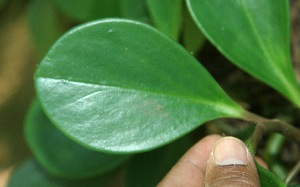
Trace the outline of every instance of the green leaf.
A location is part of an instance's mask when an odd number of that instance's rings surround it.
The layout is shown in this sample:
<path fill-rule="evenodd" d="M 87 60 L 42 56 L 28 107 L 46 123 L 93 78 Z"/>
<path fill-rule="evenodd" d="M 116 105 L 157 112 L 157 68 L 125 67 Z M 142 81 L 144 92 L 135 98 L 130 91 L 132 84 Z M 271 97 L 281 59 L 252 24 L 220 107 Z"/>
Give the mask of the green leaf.
<path fill-rule="evenodd" d="M 178 40 L 179 34 L 181 28 L 182 16 L 182 4 L 183 4 L 182 0 L 146 0 L 148 9 L 154 25 L 157 29 L 164 33 L 174 40 Z"/>
<path fill-rule="evenodd" d="M 182 41 L 183 39 L 183 44 L 187 50 L 194 54 L 196 54 L 201 48 L 204 44 L 206 40 L 205 36 L 203 34 L 199 29 L 188 11 L 185 11 L 183 23 Z"/>
<path fill-rule="evenodd" d="M 277 90 L 289 99 L 300 108 L 300 90 L 295 77 L 292 67 L 290 53 L 290 45 L 289 2 L 285 0 L 276 1 L 272 0 L 230 0 L 232 1 L 216 0 L 203 1 L 195 0 L 187 0 L 188 6 L 193 17 L 209 40 L 230 60 L 239 67 Z"/>
<path fill-rule="evenodd" d="M 124 0 L 120 1 L 120 11 L 121 16 L 125 18 L 142 22 L 148 23 L 150 20 L 146 5 L 146 0 Z"/>
<path fill-rule="evenodd" d="M 266 145 L 264 155 L 264 161 L 270 166 L 269 169 L 281 179 L 284 180 L 286 177 L 288 172 L 285 164 L 281 163 L 280 158 L 280 156 L 284 147 L 284 143 L 286 142 L 286 137 L 282 135 L 277 133 L 272 133 L 268 139 L 267 138 Z"/>
<path fill-rule="evenodd" d="M 128 170 L 127 168 L 125 179 L 125 186 L 132 187 L 151 187 L 156 186 L 171 169 L 183 155 L 193 144 L 193 142 L 190 136 L 186 136 L 168 145 L 156 150 L 149 152 L 136 155 L 129 163 Z"/>
<path fill-rule="evenodd" d="M 32 159 L 28 159 L 24 162 L 13 172 L 11 177 L 10 178 L 7 186 L 10 187 L 45 187 L 64 187 L 68 186 L 77 187 L 91 187 L 98 186 L 96 187 L 106 186 L 107 180 L 108 180 L 108 176 L 102 176 L 95 178 L 88 179 L 82 180 L 68 180 L 55 177 L 52 176 L 43 170 L 34 159 L 30 158 Z"/>
<path fill-rule="evenodd" d="M 260 181 L 262 187 L 275 187 L 273 186 L 280 187 L 284 187 L 286 186 L 280 178 L 275 175 L 270 171 L 261 166 L 258 162 L 255 161 L 256 166 L 258 173 Z M 252 155 L 255 155 L 255 149 L 253 145 L 249 139 L 247 143 L 249 148 L 249 149 Z"/>
<path fill-rule="evenodd" d="M 52 0 L 57 6 L 59 8 L 67 15 L 71 18 L 82 22 L 89 21 L 102 18 L 111 17 L 118 17 L 120 12 L 119 7 L 119 0 L 70 0 Z"/>
<path fill-rule="evenodd" d="M 32 36 L 35 42 L 36 46 L 37 49 L 40 55 L 40 56 L 44 56 L 49 49 L 52 44 L 63 34 L 66 29 L 66 27 L 63 20 L 59 14 L 58 15 L 57 10 L 52 4 L 52 3 L 46 0 L 32 0 L 29 5 L 28 13 L 29 19 L 29 24 Z M 47 24 L 44 23 L 46 22 Z"/>
<path fill-rule="evenodd" d="M 82 25 L 70 31 L 57 41 L 39 65 L 35 73 L 35 84 L 37 93 L 46 114 L 57 127 L 73 139 L 84 145 L 98 150 L 118 152 L 139 152 L 149 150 L 166 144 L 188 133 L 208 120 L 225 117 L 241 118 L 245 111 L 228 97 L 211 76 L 193 57 L 179 45 L 158 31 L 145 24 L 121 19 L 112 19 L 97 21 Z"/>
<path fill-rule="evenodd" d="M 2 5 L 3 7 L 6 2 L 6 0 L 0 0 L 0 10 L 2 7 Z"/>
<path fill-rule="evenodd" d="M 286 186 L 279 178 L 256 162 L 256 165 L 261 184 L 262 187 L 275 187 L 273 186 L 280 187 L 284 187 Z"/>
<path fill-rule="evenodd" d="M 25 125 L 25 134 L 28 144 L 37 160 L 47 171 L 53 175 L 66 178 L 84 178 L 98 175 L 112 170 L 128 159 L 129 155 L 115 155 L 98 152 L 85 148 L 72 141 L 54 127 L 44 114 L 37 101 L 34 101 L 28 113 Z"/>

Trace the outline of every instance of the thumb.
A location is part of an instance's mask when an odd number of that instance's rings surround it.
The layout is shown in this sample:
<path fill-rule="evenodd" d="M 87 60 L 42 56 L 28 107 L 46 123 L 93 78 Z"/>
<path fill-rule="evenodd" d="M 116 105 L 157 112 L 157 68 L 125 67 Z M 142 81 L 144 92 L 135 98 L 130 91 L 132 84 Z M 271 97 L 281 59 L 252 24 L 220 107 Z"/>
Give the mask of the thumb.
<path fill-rule="evenodd" d="M 225 137 L 218 140 L 214 145 L 208 160 L 206 173 L 205 180 L 205 186 L 208 187 L 230 187 L 260 187 L 260 183 L 256 167 L 254 161 L 253 157 L 248 149 L 242 141 L 236 138 L 232 137 Z"/>

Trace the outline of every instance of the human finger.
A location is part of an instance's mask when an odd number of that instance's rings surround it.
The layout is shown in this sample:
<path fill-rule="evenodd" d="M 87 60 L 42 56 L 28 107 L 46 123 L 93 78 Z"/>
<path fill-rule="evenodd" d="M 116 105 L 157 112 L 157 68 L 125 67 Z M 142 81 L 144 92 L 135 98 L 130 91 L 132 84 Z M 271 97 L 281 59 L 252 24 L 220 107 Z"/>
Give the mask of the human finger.
<path fill-rule="evenodd" d="M 219 135 L 209 135 L 201 140 L 191 148 L 188 151 L 177 163 L 165 177 L 158 185 L 160 187 L 181 187 L 185 186 L 194 187 L 204 187 L 205 172 L 207 166 L 206 164 L 210 153 L 213 146 L 215 142 L 222 137 Z"/>
<path fill-rule="evenodd" d="M 259 178 L 253 157 L 249 150 L 244 143 L 240 140 L 236 138 L 232 137 L 225 137 L 218 140 L 214 145 L 208 160 L 207 165 L 205 183 L 205 187 L 215 187 L 219 186 L 226 187 L 259 187 L 260 183 Z"/>

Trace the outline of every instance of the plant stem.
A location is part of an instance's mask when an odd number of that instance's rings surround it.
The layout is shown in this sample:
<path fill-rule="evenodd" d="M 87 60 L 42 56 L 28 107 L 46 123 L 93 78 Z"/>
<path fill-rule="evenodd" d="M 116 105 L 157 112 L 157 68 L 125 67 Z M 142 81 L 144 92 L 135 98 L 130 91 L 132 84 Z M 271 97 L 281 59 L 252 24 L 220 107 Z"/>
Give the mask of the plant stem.
<path fill-rule="evenodd" d="M 249 146 L 250 150 L 254 153 L 256 152 L 256 147 L 257 149 L 258 144 L 260 141 L 265 131 L 264 127 L 259 123 L 260 124 L 257 124 L 252 135 L 250 139 L 250 143 Z"/>
<path fill-rule="evenodd" d="M 269 133 L 276 132 L 281 134 L 288 138 L 292 139 L 297 142 L 300 143 L 300 129 L 297 128 L 285 122 L 275 119 L 273 120 L 264 118 L 252 113 L 248 112 L 243 116 L 245 120 L 254 123 L 256 123 L 256 126 L 252 135 L 250 141 L 249 147 L 253 154 L 255 154 L 256 149 L 260 140 L 261 140 L 262 136 Z M 300 161 L 298 161 L 295 167 L 290 171 L 285 180 L 285 182 L 287 185 L 300 170 Z"/>
<path fill-rule="evenodd" d="M 263 125 L 265 129 L 265 133 L 276 132 L 277 132 L 284 135 L 288 138 L 292 139 L 300 143 L 300 129 L 297 128 L 289 124 L 279 120 L 271 120 L 263 123 L 261 124 Z"/>
<path fill-rule="evenodd" d="M 258 144 L 260 140 L 264 134 L 268 134 L 272 132 L 276 132 L 281 134 L 300 143 L 300 129 L 297 128 L 285 122 L 276 119 L 274 120 L 267 119 L 259 116 L 255 114 L 248 112 L 243 116 L 245 121 L 246 120 L 257 124 L 254 131 L 250 141 L 251 148 L 255 151 Z"/>
<path fill-rule="evenodd" d="M 267 121 L 270 121 L 270 119 L 265 118 L 253 113 L 246 111 L 245 111 L 242 117 L 242 119 L 243 119 L 250 122 L 257 124 L 263 123 Z"/>
<path fill-rule="evenodd" d="M 287 186 L 290 182 L 297 174 L 300 170 L 300 161 L 297 162 L 297 163 L 289 173 L 285 179 L 284 181 L 286 185 L 287 183 Z"/>

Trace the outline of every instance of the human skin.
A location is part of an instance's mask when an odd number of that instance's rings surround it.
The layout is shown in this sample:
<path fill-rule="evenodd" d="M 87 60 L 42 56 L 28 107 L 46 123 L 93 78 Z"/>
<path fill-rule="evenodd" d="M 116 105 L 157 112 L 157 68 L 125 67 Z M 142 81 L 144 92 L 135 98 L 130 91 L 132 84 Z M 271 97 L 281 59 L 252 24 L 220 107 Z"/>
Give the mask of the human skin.
<path fill-rule="evenodd" d="M 211 135 L 202 139 L 191 148 L 187 152 L 177 163 L 157 186 L 160 187 L 182 187 L 180 186 L 199 187 L 228 186 L 235 187 L 259 187 L 260 185 L 258 176 L 254 160 L 250 152 L 243 142 L 233 137 L 222 137 L 219 135 Z M 266 167 L 266 165 L 259 159 L 257 160 Z"/>

